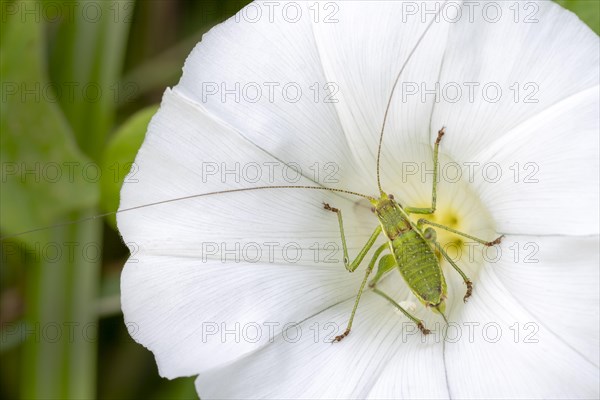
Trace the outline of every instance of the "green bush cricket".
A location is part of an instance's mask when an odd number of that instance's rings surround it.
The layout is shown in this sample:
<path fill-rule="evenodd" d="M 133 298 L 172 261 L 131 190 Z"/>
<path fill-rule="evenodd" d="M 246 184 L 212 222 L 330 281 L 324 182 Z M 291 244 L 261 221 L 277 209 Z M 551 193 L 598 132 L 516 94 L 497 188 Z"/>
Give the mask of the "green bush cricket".
<path fill-rule="evenodd" d="M 439 146 L 445 131 L 442 127 L 434 144 L 434 172 L 431 207 L 427 208 L 403 207 L 395 200 L 393 195 L 386 194 L 381 187 L 379 168 L 383 127 L 378 152 L 377 173 L 380 198 L 368 197 L 373 206 L 371 210 L 376 216 L 379 223 L 366 243 L 353 262 L 349 262 L 343 226 L 342 214 L 340 210 L 325 203 L 324 208 L 337 214 L 338 218 L 344 255 L 344 265 L 349 272 L 354 272 L 358 267 L 381 233 L 385 234 L 388 241 L 376 249 L 367 269 L 356 299 L 346 330 L 340 335 L 335 337 L 334 342 L 339 342 L 350 333 L 354 317 L 363 291 L 377 259 L 387 248 L 390 252 L 379 259 L 378 269 L 373 279 L 369 282 L 369 286 L 374 292 L 388 300 L 399 310 L 416 324 L 423 334 L 430 333 L 423 323 L 376 286 L 383 275 L 394 269 L 398 270 L 411 291 L 423 305 L 442 315 L 445 320 L 445 300 L 447 296 L 447 288 L 444 275 L 439 262 L 434 252 L 435 247 L 461 276 L 467 287 L 464 302 L 471 296 L 473 286 L 471 281 L 436 240 L 435 230 L 430 227 L 423 229 L 425 225 L 431 225 L 470 239 L 487 246 L 492 246 L 500 243 L 502 236 L 489 242 L 440 224 L 434 223 L 423 218 L 415 225 L 409 218 L 409 214 L 433 214 L 436 209 L 436 201 Z"/>

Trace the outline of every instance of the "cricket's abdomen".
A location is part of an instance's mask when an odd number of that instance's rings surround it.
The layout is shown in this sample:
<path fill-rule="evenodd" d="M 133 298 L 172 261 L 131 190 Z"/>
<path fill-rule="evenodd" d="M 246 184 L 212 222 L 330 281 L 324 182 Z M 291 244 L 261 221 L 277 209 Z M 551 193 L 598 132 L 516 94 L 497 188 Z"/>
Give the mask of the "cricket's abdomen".
<path fill-rule="evenodd" d="M 394 199 L 382 193 L 382 198 L 377 201 L 374 211 L 378 218 L 383 231 L 389 241 L 391 251 L 396 261 L 399 270 L 405 281 L 413 293 L 425 306 L 432 307 L 435 311 L 443 313 L 445 308 L 444 300 L 447 290 L 445 280 L 438 259 L 425 239 L 416 231 L 405 213 Z"/>
<path fill-rule="evenodd" d="M 435 307 L 441 304 L 446 296 L 446 286 L 445 279 L 438 260 L 435 254 L 428 243 L 416 231 L 411 229 L 399 235 L 391 241 L 391 246 L 400 272 L 412 292 L 427 306 L 431 306 Z"/>

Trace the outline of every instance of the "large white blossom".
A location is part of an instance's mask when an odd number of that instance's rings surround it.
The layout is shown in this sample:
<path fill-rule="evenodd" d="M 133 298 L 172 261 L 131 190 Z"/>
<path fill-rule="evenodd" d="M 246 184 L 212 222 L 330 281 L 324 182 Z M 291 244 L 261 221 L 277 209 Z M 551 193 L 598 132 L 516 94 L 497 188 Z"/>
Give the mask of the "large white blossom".
<path fill-rule="evenodd" d="M 136 175 L 122 187 L 121 210 L 171 199 L 236 188 L 281 185 L 324 185 L 378 196 L 375 172 L 378 140 L 386 105 L 397 74 L 402 71 L 390 108 L 382 149 L 382 186 L 404 205 L 427 207 L 431 197 L 432 145 L 441 126 L 447 129 L 441 145 L 437 222 L 451 224 L 460 230 L 489 239 L 505 234 L 497 258 L 461 241 L 458 263 L 474 282 L 474 296 L 463 305 L 464 284 L 450 265 L 442 262 L 449 288 L 447 315 L 451 323 L 444 341 L 442 319 L 416 302 L 397 272 L 385 278 L 382 287 L 436 332 L 424 338 L 388 301 L 367 290 L 362 297 L 351 334 L 338 344 L 329 341 L 345 327 L 368 260 L 352 275 L 344 269 L 339 247 L 330 263 L 325 258 L 340 241 L 337 218 L 322 208 L 325 201 L 342 210 L 350 255 L 353 259 L 378 222 L 362 199 L 347 195 L 316 190 L 272 189 L 223 194 L 164 203 L 119 214 L 117 226 L 133 252 L 122 274 L 122 308 L 135 340 L 154 352 L 161 375 L 168 378 L 196 375 L 201 398 L 591 398 L 599 397 L 599 173 L 599 38 L 573 14 L 550 2 L 452 2 L 435 15 L 438 2 L 342 2 L 254 3 L 207 33 L 186 61 L 180 84 L 167 91 L 136 158 Z M 440 240 L 447 242 L 457 239 L 438 230 Z M 303 174 L 294 180 L 289 164 Z M 289 250 L 303 250 L 297 261 Z"/>

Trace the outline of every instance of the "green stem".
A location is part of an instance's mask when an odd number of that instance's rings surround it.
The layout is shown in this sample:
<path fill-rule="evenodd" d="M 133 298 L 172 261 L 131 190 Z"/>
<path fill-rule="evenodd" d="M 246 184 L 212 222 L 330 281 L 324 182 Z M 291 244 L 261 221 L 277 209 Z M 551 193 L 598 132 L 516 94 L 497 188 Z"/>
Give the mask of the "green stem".
<path fill-rule="evenodd" d="M 95 161 L 99 160 L 113 125 L 118 98 L 136 89 L 125 87 L 120 83 L 121 73 L 134 3 L 133 1 L 103 1 L 85 0 L 78 3 L 81 10 L 89 3 L 100 11 L 98 20 L 79 17 L 61 27 L 57 35 L 57 44 L 51 55 L 50 69 L 52 80 L 62 87 L 74 87 L 74 97 L 64 96 L 60 98 L 62 108 L 70 123 L 80 148 Z"/>
<path fill-rule="evenodd" d="M 97 301 L 100 278 L 102 247 L 102 222 L 95 220 L 50 231 L 40 243 L 40 248 L 56 245 L 63 253 L 59 260 L 50 260 L 42 253 L 28 279 L 26 320 L 29 331 L 25 345 L 21 392 L 21 398 L 36 398 L 85 399 L 96 397 L 96 376 L 98 333 Z M 59 28 L 50 56 L 50 78 L 59 88 L 75 87 L 74 96 L 66 95 L 60 97 L 60 104 L 80 149 L 95 162 L 99 162 L 114 120 L 116 105 L 115 94 L 121 71 L 133 2 L 117 1 L 93 2 L 93 7 L 100 8 L 102 17 L 96 20 L 85 19 L 83 13 L 76 13 L 74 20 L 64 22 Z M 78 220 L 98 213 L 97 207 L 67 215 L 66 220 Z M 79 11 L 85 5 L 84 1 L 77 4 Z"/>
<path fill-rule="evenodd" d="M 85 224 L 70 226 L 53 231 L 48 240 L 40 241 L 34 252 L 36 259 L 34 270 L 29 273 L 28 308 L 26 316 L 26 333 L 27 339 L 25 347 L 21 391 L 21 398 L 37 398 L 86 399 L 95 397 L 96 377 L 96 352 L 98 333 L 98 324 L 95 311 L 96 290 L 99 277 L 99 263 L 101 255 L 101 221 L 93 221 Z M 90 214 L 91 210 L 86 213 L 74 213 L 68 217 L 78 218 Z"/>

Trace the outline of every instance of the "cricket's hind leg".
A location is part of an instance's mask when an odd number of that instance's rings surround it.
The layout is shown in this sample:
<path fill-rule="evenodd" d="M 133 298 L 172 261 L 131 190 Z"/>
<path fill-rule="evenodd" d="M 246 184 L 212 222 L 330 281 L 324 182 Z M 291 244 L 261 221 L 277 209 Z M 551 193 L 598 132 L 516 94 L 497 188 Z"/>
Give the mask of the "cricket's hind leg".
<path fill-rule="evenodd" d="M 465 303 L 472 294 L 473 288 L 473 284 L 466 274 L 465 274 L 445 251 L 438 241 L 436 241 L 436 237 L 435 230 L 428 228 L 423 231 L 423 225 L 429 225 L 434 226 L 467 238 L 489 247 L 499 244 L 504 236 L 502 235 L 494 240 L 492 241 L 487 241 L 443 225 L 432 222 L 425 219 L 419 219 L 417 225 L 418 229 L 422 231 L 425 239 L 433 243 L 442 255 L 462 277 L 467 289 L 466 293 L 463 299 Z"/>
<path fill-rule="evenodd" d="M 426 238 L 425 239 L 432 243 L 436 248 L 442 255 L 453 267 L 461 276 L 463 280 L 467 287 L 467 291 L 463 299 L 465 303 L 472 294 L 473 286 L 472 282 L 469 278 L 457 265 L 448 255 L 440 244 L 436 239 L 437 236 L 435 230 L 431 228 L 427 228 L 422 235 Z M 422 220 L 418 221 L 421 222 Z"/>
<path fill-rule="evenodd" d="M 396 261 L 392 254 L 387 254 L 380 259 L 377 273 L 376 274 L 369 284 L 369 287 L 373 289 L 373 291 L 387 300 L 411 320 L 415 323 L 421 332 L 426 335 L 430 333 L 430 330 L 425 328 L 423 321 L 417 318 L 401 306 L 398 303 L 385 293 L 376 287 L 377 284 L 383 275 L 396 268 Z"/>
<path fill-rule="evenodd" d="M 465 274 L 445 251 L 439 242 L 434 242 L 434 244 L 438 250 L 461 276 L 463 280 L 467 287 L 466 295 L 462 298 L 465 303 L 472 294 L 473 288 L 473 284 L 466 274 Z"/>
<path fill-rule="evenodd" d="M 347 336 L 348 336 L 351 330 L 354 317 L 360 301 L 361 296 L 365 288 L 367 280 L 371 273 L 374 267 L 375 262 L 382 252 L 382 251 L 386 249 L 387 243 L 377 248 L 366 270 L 365 275 L 362 282 L 354 304 L 348 324 L 346 330 L 342 334 L 335 337 L 333 341 L 334 343 L 340 341 Z"/>
<path fill-rule="evenodd" d="M 415 323 L 421 332 L 425 335 L 429 334 L 431 331 L 425 327 L 423 321 L 417 318 L 411 314 L 388 295 L 382 291 L 374 287 L 373 291 L 387 300 L 399 310 L 407 317 Z"/>

